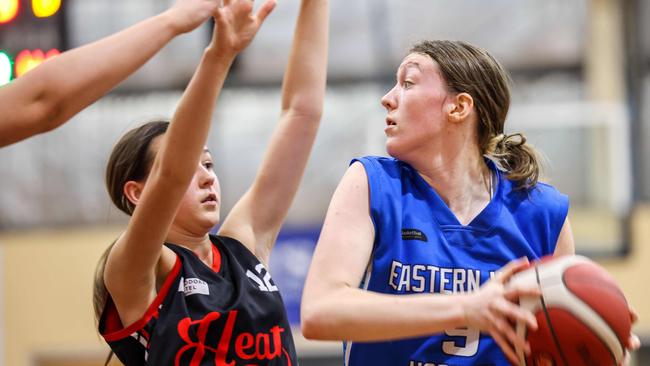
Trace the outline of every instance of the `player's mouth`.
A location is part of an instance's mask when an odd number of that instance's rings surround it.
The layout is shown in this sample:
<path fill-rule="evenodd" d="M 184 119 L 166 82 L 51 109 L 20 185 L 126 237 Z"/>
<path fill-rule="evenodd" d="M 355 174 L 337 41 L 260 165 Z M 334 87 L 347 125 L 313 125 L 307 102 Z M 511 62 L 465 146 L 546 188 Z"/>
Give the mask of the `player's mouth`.
<path fill-rule="evenodd" d="M 397 125 L 395 121 L 390 117 L 387 117 L 385 121 L 386 121 L 386 125 L 384 129 L 385 134 L 389 134 L 393 130 L 395 129 Z"/>
<path fill-rule="evenodd" d="M 210 193 L 200 202 L 203 204 L 216 205 L 218 202 L 217 197 L 215 193 Z"/>

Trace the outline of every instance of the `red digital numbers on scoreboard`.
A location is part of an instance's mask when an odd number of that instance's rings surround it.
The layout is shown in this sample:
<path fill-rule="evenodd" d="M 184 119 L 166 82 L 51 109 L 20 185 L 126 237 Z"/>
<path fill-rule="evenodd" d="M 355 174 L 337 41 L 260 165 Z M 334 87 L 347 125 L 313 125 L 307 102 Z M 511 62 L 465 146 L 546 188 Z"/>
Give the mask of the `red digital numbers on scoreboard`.
<path fill-rule="evenodd" d="M 53 49 L 50 50 L 46 53 L 39 49 L 31 51 L 29 50 L 24 50 L 19 53 L 16 57 L 15 64 L 15 74 L 17 78 L 23 75 L 48 59 L 56 56 L 60 54 L 59 50 Z"/>

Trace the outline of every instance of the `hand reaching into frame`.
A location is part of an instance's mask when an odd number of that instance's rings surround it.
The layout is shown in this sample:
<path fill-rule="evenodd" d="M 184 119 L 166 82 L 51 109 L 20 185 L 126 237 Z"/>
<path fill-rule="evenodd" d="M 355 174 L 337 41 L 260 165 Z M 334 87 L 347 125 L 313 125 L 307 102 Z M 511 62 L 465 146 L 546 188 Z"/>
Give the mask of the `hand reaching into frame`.
<path fill-rule="evenodd" d="M 166 14 L 171 20 L 176 33 L 178 34 L 190 32 L 205 22 L 209 18 L 213 16 L 221 4 L 221 0 L 177 0 L 173 6 L 167 10 Z"/>
<path fill-rule="evenodd" d="M 216 22 L 212 42 L 209 48 L 214 50 L 218 55 L 233 55 L 238 53 L 249 45 L 264 21 L 274 8 L 276 4 L 276 0 L 266 0 L 257 13 L 253 13 L 253 0 L 224 0 L 222 7 L 217 9 L 214 15 Z"/>

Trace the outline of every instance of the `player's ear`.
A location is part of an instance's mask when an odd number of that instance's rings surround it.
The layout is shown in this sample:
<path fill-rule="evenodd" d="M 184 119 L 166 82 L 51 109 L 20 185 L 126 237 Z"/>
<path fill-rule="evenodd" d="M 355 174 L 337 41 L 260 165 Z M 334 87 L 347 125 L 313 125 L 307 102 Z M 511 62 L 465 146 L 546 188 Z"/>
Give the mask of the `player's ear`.
<path fill-rule="evenodd" d="M 133 181 L 129 181 L 124 184 L 123 192 L 124 196 L 135 206 L 138 202 L 144 188 L 144 184 L 139 182 Z"/>
<path fill-rule="evenodd" d="M 472 112 L 474 103 L 471 95 L 467 93 L 463 92 L 457 94 L 449 99 L 447 106 L 447 111 L 448 120 L 455 123 L 459 123 L 465 121 L 469 116 Z"/>

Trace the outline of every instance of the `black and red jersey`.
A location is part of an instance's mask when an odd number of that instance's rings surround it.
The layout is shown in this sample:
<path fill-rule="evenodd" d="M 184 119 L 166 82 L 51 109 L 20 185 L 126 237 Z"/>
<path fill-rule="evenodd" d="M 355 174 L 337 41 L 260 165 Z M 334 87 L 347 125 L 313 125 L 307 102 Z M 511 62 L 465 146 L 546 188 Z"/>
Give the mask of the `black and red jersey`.
<path fill-rule="evenodd" d="M 291 332 L 283 302 L 277 288 L 263 264 L 240 242 L 231 238 L 219 236 L 211 236 L 214 261 L 212 267 L 207 266 L 190 250 L 174 244 L 164 244 L 177 254 L 177 260 L 154 301 L 140 320 L 124 329 L 112 300 L 109 298 L 100 321 L 99 330 L 118 358 L 127 366 L 138 365 L 228 366 L 253 365 L 294 366 L 298 364 Z"/>

